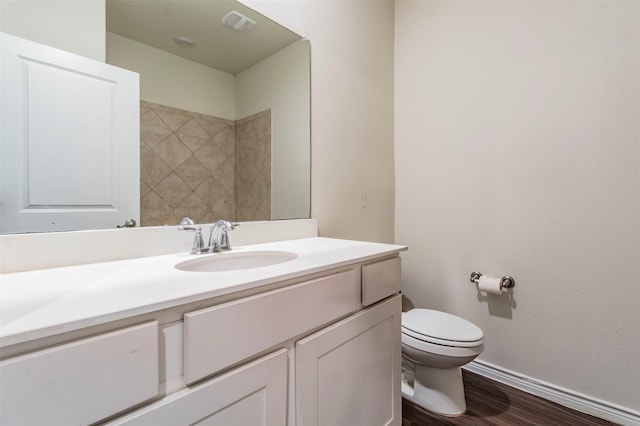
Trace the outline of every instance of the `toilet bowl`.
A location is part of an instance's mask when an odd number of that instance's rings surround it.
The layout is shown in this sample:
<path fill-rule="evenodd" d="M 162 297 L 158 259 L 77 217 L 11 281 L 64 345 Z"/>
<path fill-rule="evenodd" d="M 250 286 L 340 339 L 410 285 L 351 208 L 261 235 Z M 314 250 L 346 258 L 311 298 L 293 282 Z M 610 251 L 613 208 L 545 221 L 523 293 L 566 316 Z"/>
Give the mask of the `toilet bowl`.
<path fill-rule="evenodd" d="M 428 410 L 448 416 L 457 416 L 463 414 L 466 409 L 461 367 L 476 358 L 483 350 L 483 333 L 481 329 L 469 321 L 448 313 L 426 309 L 414 309 L 402 314 L 402 332 L 401 336 L 402 348 L 402 391 L 403 397 Z"/>

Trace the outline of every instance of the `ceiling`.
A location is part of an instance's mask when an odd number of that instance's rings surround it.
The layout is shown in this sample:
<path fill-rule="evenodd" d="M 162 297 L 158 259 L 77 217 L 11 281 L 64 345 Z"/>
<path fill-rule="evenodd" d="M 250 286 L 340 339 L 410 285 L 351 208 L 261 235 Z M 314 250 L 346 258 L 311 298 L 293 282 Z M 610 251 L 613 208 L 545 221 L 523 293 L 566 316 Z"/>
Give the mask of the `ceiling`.
<path fill-rule="evenodd" d="M 296 41 L 302 37 L 234 0 L 106 0 L 107 31 L 111 32 L 208 66 L 234 75 Z M 233 9 L 255 21 L 256 25 L 252 30 L 244 34 L 234 31 L 221 23 L 223 17 Z M 173 39 L 180 36 L 186 36 L 196 44 L 192 47 L 179 46 Z"/>

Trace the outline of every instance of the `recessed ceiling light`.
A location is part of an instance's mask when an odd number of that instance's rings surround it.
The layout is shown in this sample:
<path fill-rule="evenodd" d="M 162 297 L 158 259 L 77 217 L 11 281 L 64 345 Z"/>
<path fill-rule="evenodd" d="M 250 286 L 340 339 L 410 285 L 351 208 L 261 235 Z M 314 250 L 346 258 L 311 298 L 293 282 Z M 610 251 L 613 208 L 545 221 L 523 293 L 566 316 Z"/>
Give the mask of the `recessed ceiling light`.
<path fill-rule="evenodd" d="M 185 36 L 179 36 L 174 38 L 175 43 L 181 46 L 186 47 L 190 47 L 188 48 L 194 47 L 195 44 L 193 40 Z"/>

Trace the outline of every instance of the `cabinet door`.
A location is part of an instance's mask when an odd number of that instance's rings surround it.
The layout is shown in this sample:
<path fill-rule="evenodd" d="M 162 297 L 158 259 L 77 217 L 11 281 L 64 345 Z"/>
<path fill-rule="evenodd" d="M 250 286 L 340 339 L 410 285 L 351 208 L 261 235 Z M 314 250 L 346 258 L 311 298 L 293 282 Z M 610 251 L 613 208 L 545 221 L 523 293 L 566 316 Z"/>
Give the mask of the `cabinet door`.
<path fill-rule="evenodd" d="M 1 144 L 0 231 L 4 233 L 71 230 L 101 228 L 114 228 L 132 217 L 139 222 L 139 81 L 137 73 L 6 34 L 0 34 Z"/>
<path fill-rule="evenodd" d="M 370 426 L 401 425 L 401 403 L 400 380 L 401 352 L 400 334 L 401 320 L 401 299 L 399 294 L 299 341 L 296 345 L 296 410 L 297 426 L 365 425 Z"/>
<path fill-rule="evenodd" d="M 107 424 L 111 426 L 119 425 L 128 426 L 180 426 L 184 425 L 213 426 L 233 426 L 237 425 L 258 426 L 286 426 L 287 404 L 287 349 L 282 349 L 271 354 L 233 370 L 221 376 L 170 395 L 160 401 Z"/>

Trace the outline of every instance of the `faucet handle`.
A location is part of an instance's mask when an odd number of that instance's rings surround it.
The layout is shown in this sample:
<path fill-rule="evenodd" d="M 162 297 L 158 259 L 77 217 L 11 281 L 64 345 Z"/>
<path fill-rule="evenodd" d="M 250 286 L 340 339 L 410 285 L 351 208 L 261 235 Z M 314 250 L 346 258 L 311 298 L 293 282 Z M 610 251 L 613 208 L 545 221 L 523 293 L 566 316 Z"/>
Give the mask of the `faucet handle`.
<path fill-rule="evenodd" d="M 230 242 L 228 234 L 228 231 L 231 231 L 241 224 L 238 223 L 234 223 L 226 221 L 225 222 L 225 227 L 223 230 L 220 240 L 220 244 L 219 248 L 223 251 L 227 250 L 231 250 Z"/>
<path fill-rule="evenodd" d="M 203 238 L 202 234 L 202 230 L 200 226 L 181 226 L 177 228 L 180 231 L 195 231 L 194 239 L 191 254 L 202 254 L 205 247 Z"/>
<path fill-rule="evenodd" d="M 195 225 L 195 224 L 194 220 L 188 217 L 183 217 L 185 218 L 182 218 L 179 224 L 180 225 L 184 226 L 187 225 Z"/>

